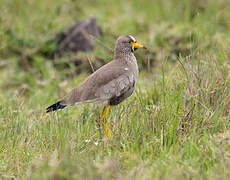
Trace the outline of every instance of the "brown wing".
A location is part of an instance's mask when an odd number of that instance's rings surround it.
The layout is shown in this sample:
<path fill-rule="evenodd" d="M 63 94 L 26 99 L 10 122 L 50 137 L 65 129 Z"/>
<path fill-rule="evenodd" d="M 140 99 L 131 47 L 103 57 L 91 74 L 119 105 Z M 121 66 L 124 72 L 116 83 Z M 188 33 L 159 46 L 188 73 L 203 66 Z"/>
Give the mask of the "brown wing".
<path fill-rule="evenodd" d="M 119 96 L 119 93 L 130 86 L 133 86 L 134 76 L 120 61 L 114 60 L 113 60 L 96 71 L 92 74 L 76 88 L 72 90 L 69 94 L 67 94 L 61 102 L 64 105 L 71 105 L 78 104 L 86 102 L 105 101 L 115 96 Z"/>
<path fill-rule="evenodd" d="M 122 97 L 120 100 L 120 102 L 124 99 L 131 95 L 135 86 L 135 79 L 133 73 L 129 72 L 127 72 L 112 80 L 111 81 L 97 89 L 96 96 L 101 98 L 102 99 L 109 99 L 113 98 L 114 99 Z"/>

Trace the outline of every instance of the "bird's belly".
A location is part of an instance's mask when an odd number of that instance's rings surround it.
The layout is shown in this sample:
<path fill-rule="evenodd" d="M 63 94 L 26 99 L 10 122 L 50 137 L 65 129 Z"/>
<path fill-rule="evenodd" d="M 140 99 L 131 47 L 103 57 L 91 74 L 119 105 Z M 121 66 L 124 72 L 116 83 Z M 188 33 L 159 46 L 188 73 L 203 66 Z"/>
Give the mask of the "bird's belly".
<path fill-rule="evenodd" d="M 109 98 L 109 103 L 107 104 L 112 105 L 117 105 L 127 98 L 133 93 L 134 89 L 134 87 L 131 87 L 125 91 L 118 96 L 115 96 L 110 99 Z"/>

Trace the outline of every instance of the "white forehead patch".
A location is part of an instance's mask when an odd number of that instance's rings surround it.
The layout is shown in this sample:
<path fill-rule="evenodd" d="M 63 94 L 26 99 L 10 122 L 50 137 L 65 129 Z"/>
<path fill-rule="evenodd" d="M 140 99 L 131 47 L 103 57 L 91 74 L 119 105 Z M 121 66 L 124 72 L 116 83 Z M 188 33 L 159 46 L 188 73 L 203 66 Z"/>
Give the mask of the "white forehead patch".
<path fill-rule="evenodd" d="M 130 34 L 129 36 L 132 40 L 134 42 L 137 40 L 132 36 Z"/>

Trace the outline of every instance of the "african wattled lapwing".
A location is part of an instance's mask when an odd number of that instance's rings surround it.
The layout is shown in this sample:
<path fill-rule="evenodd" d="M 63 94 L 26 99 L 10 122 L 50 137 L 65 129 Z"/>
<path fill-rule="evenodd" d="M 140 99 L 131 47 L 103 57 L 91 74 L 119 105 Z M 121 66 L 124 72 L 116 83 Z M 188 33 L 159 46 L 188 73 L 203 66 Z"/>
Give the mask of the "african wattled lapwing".
<path fill-rule="evenodd" d="M 111 106 L 117 105 L 130 96 L 133 92 L 136 86 L 138 75 L 138 67 L 136 58 L 134 55 L 134 51 L 139 48 L 146 48 L 143 46 L 138 44 L 136 40 L 133 36 L 129 35 L 122 35 L 117 39 L 114 51 L 114 59 L 110 62 L 100 68 L 84 80 L 78 87 L 74 89 L 66 95 L 63 99 L 52 105 L 47 108 L 46 113 L 50 112 L 65 108 L 66 107 L 80 104 L 85 103 L 91 103 L 93 102 L 98 103 L 102 103 L 105 105 L 101 113 L 100 118 L 100 124 L 103 124 L 105 109 L 106 111 L 106 120 L 105 133 L 111 138 L 111 133 L 109 129 L 108 122 L 108 117 Z"/>

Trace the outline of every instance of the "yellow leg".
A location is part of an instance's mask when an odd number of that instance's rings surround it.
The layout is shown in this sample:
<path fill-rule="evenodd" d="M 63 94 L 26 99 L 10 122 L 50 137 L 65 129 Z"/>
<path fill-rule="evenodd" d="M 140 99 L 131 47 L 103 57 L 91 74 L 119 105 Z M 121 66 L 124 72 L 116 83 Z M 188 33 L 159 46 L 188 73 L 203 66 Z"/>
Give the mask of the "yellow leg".
<path fill-rule="evenodd" d="M 100 115 L 100 122 L 99 123 L 101 124 L 99 124 L 101 128 L 104 122 L 104 111 L 105 113 L 106 106 L 105 106 L 102 111 Z"/>
<path fill-rule="evenodd" d="M 106 124 L 105 128 L 105 132 L 110 139 L 111 137 L 111 133 L 109 129 L 108 122 L 108 118 L 111 106 L 109 105 L 106 111 L 106 122 L 105 126 Z"/>

